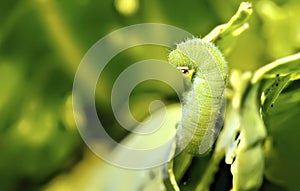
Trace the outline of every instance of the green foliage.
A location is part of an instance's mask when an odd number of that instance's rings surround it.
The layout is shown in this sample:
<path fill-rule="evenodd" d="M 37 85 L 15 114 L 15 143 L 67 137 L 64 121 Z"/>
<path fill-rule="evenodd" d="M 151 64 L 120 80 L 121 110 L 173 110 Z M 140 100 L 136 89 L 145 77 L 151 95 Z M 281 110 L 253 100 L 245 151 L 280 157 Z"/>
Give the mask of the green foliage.
<path fill-rule="evenodd" d="M 300 53 L 295 54 L 300 49 L 299 18 L 300 3 L 296 0 L 265 0 L 253 1 L 253 11 L 248 7 L 238 19 L 233 18 L 229 24 L 213 28 L 229 20 L 239 5 L 239 1 L 208 0 L 204 1 L 154 0 L 149 1 L 127 0 L 138 3 L 132 12 L 125 12 L 115 4 L 119 0 L 100 1 L 86 0 L 58 1 L 44 0 L 22 1 L 13 0 L 7 1 L 1 0 L 0 5 L 0 114 L 0 190 L 148 190 L 164 190 L 166 185 L 171 189 L 177 186 L 182 190 L 298 190 L 298 176 L 300 169 L 299 139 L 300 135 L 300 94 L 299 83 Z M 121 27 L 144 22 L 165 23 L 180 27 L 202 38 L 215 43 L 225 55 L 230 69 L 230 83 L 226 92 L 227 103 L 225 123 L 212 152 L 205 157 L 197 158 L 183 152 L 169 164 L 169 173 L 163 166 L 142 171 L 134 171 L 110 166 L 88 152 L 77 132 L 73 117 L 71 102 L 72 81 L 77 67 L 85 51 L 101 37 Z M 109 132 L 117 141 L 125 137 L 128 145 L 147 144 L 157 140 L 164 140 L 168 132 L 173 132 L 181 111 L 181 106 L 172 104 L 178 100 L 171 89 L 159 83 L 145 83 L 136 88 L 131 98 L 133 115 L 139 120 L 143 120 L 148 114 L 148 103 L 155 99 L 166 100 L 168 113 L 172 114 L 167 117 L 169 131 L 145 143 L 143 139 L 136 140 L 119 127 L 112 114 L 110 103 L 110 91 L 114 81 L 121 71 L 135 61 L 151 58 L 167 60 L 168 51 L 163 47 L 146 46 L 133 48 L 125 51 L 114 58 L 99 79 L 97 88 L 96 103 L 104 121 L 104 126 L 110 126 Z M 172 180 L 166 178 L 166 173 L 175 175 Z M 77 163 L 84 153 L 85 157 Z M 118 157 L 127 157 L 124 153 Z"/>
<path fill-rule="evenodd" d="M 291 82 L 299 79 L 300 62 L 298 53 L 294 55 L 279 59 L 255 71 L 253 75 L 250 73 L 242 73 L 238 71 L 233 71 L 231 77 L 232 97 L 228 98 L 229 103 L 225 120 L 225 124 L 217 142 L 216 147 L 207 165 L 206 170 L 198 172 L 200 176 L 198 185 L 195 185 L 193 190 L 210 190 L 210 186 L 214 181 L 214 175 L 218 170 L 219 161 L 225 157 L 225 162 L 231 165 L 232 181 L 232 190 L 258 190 L 263 184 L 264 176 L 271 182 L 289 190 L 297 190 L 296 184 L 295 174 L 289 175 L 293 171 L 292 166 L 297 167 L 298 165 L 294 162 L 295 154 L 283 151 L 290 150 L 282 148 L 288 142 L 292 142 L 297 145 L 294 141 L 283 140 L 281 133 L 284 134 L 273 129 L 275 125 L 270 121 L 284 121 L 278 116 L 276 120 L 271 118 L 277 116 L 274 113 L 274 107 L 278 107 L 277 102 L 282 92 Z M 167 187 L 170 190 L 180 190 L 180 187 L 184 188 L 188 184 L 194 184 L 188 181 L 183 185 L 178 186 L 173 184 L 173 188 Z M 289 96 L 297 97 L 297 88 L 294 87 L 288 92 Z M 216 28 L 211 34 L 215 34 L 216 29 L 221 32 L 217 35 L 221 36 L 222 32 L 219 28 L 227 25 L 225 24 Z M 169 176 L 170 182 L 174 182 L 173 172 L 169 171 Z M 230 22 L 235 19 L 241 21 L 238 16 L 240 9 Z M 278 122 L 283 132 L 285 124 Z M 294 112 L 298 114 L 298 109 L 294 109 L 291 116 L 295 116 Z M 234 36 L 227 35 L 222 37 L 230 39 Z M 285 165 L 279 164 L 285 161 L 287 162 Z M 169 169 L 177 166 L 169 165 Z M 176 175 L 182 178 L 182 173 Z M 214 37 L 205 39 L 218 39 Z M 287 163 L 288 158 L 292 160 Z M 294 122 L 289 126 L 294 126 Z M 283 156 L 287 156 L 286 161 Z M 184 162 L 184 158 L 179 160 Z M 180 162 L 176 164 L 180 167 Z M 242 20 L 241 26 L 245 20 Z M 294 140 L 298 139 L 294 136 Z M 286 119 L 284 122 L 288 123 Z M 296 101 L 294 97 L 293 101 Z"/>

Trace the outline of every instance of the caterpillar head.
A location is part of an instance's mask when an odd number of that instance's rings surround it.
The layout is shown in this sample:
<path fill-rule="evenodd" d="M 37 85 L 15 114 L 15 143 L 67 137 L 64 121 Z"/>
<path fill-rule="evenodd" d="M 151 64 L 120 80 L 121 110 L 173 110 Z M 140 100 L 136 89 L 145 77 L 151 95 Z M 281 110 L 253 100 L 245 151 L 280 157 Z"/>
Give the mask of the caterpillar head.
<path fill-rule="evenodd" d="M 190 59 L 182 53 L 179 49 L 174 49 L 169 55 L 169 61 L 172 65 L 176 66 L 178 70 L 180 70 L 189 81 L 191 81 L 194 75 L 195 71 L 195 69 L 194 69 Z"/>

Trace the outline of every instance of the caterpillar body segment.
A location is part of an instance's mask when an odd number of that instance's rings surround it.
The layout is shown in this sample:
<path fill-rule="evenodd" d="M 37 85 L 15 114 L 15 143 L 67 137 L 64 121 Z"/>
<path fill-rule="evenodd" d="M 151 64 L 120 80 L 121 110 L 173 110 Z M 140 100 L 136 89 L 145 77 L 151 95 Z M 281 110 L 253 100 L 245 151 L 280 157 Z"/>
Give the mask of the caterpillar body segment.
<path fill-rule="evenodd" d="M 185 148 L 190 153 L 194 155 L 202 155 L 208 152 L 212 146 L 223 124 L 225 107 L 225 91 L 228 75 L 228 70 L 226 61 L 221 53 L 213 44 L 198 38 L 193 38 L 177 45 L 176 49 L 169 54 L 169 62 L 177 67 L 187 67 L 189 71 L 193 71 L 191 79 L 192 85 L 189 91 L 185 92 L 183 96 L 183 103 L 182 118 L 178 124 L 177 137 L 177 145 L 181 148 Z"/>

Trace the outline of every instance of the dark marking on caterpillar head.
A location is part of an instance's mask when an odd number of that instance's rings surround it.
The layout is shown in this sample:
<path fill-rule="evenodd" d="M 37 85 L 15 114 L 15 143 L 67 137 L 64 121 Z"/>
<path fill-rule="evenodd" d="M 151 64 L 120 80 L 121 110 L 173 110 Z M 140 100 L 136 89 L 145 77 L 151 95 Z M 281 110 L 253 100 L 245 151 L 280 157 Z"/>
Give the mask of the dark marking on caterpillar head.
<path fill-rule="evenodd" d="M 186 66 L 178 66 L 177 69 L 179 70 L 184 74 L 188 74 L 189 72 L 189 68 Z"/>

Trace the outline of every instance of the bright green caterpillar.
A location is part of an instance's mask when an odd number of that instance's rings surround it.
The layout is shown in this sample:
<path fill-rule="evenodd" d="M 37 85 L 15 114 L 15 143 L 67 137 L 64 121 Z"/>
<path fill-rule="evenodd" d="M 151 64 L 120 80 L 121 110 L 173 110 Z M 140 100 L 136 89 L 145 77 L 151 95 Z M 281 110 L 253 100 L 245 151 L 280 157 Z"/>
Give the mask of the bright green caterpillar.
<path fill-rule="evenodd" d="M 227 63 L 221 53 L 213 44 L 197 38 L 194 38 L 181 43 L 177 45 L 176 49 L 169 54 L 169 62 L 183 71 L 188 76 L 192 82 L 192 86 L 190 90 L 184 93 L 183 99 L 183 105 L 182 118 L 178 125 L 177 138 L 177 144 L 181 150 L 184 148 L 190 153 L 194 155 L 202 155 L 208 152 L 212 146 L 223 124 L 225 105 L 225 98 L 224 94 L 227 81 L 228 73 Z"/>

